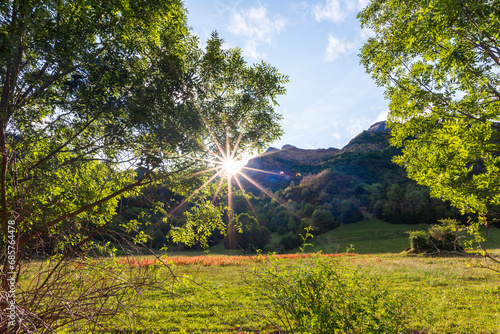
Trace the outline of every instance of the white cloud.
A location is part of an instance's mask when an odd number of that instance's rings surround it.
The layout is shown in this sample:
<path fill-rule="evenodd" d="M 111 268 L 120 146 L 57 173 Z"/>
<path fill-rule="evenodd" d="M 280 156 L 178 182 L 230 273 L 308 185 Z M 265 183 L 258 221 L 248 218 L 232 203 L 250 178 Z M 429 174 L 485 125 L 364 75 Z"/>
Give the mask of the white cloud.
<path fill-rule="evenodd" d="M 375 123 L 378 122 L 387 120 L 388 112 L 389 111 L 384 111 L 380 113 L 377 117 L 375 121 Z"/>
<path fill-rule="evenodd" d="M 333 132 L 335 133 L 332 133 L 332 136 L 336 139 L 340 139 L 341 138 L 341 134 L 337 132 Z"/>
<path fill-rule="evenodd" d="M 327 0 L 324 5 L 320 4 L 314 6 L 313 11 L 315 17 L 318 22 L 325 20 L 330 21 L 337 23 L 342 22 L 347 15 L 347 8 L 343 7 L 340 0 Z"/>
<path fill-rule="evenodd" d="M 346 54 L 356 49 L 356 42 L 350 42 L 345 39 L 341 40 L 330 34 L 329 36 L 328 43 L 324 60 L 329 61 L 334 61 L 342 55 Z"/>
<path fill-rule="evenodd" d="M 330 34 L 329 33 L 328 43 L 326 48 L 325 61 L 333 61 L 337 59 L 341 56 L 349 53 L 353 51 L 358 50 L 369 37 L 374 37 L 376 33 L 372 30 L 367 28 L 362 28 L 359 32 L 358 36 L 352 41 L 348 41 L 346 38 L 340 39 Z"/>
<path fill-rule="evenodd" d="M 235 8 L 231 14 L 228 29 L 233 34 L 242 36 L 246 40 L 244 50 L 247 55 L 252 58 L 260 58 L 265 57 L 265 53 L 260 53 L 256 50 L 261 43 L 271 44 L 274 36 L 276 34 L 283 30 L 286 24 L 286 20 L 279 16 L 272 20 L 268 17 L 266 7 L 260 7 L 258 8 L 251 8 L 248 10 L 237 11 Z"/>
<path fill-rule="evenodd" d="M 369 4 L 371 0 L 326 0 L 325 4 L 318 4 L 313 7 L 313 13 L 315 18 L 318 22 L 325 21 L 331 21 L 335 23 L 339 23 L 343 21 L 348 15 L 361 10 L 365 8 Z"/>
<path fill-rule="evenodd" d="M 335 23 L 340 23 L 349 15 L 354 15 L 354 13 L 363 9 L 369 4 L 371 0 L 326 0 L 326 2 L 319 4 L 317 4 L 312 8 L 315 19 L 319 22 L 324 21 L 331 21 Z M 353 40 L 349 41 L 344 38 L 340 39 L 330 34 L 326 51 L 325 60 L 328 61 L 333 61 L 340 57 L 341 55 L 346 54 L 358 48 L 370 37 L 374 37 L 375 35 L 374 31 L 368 28 L 362 28 Z"/>
<path fill-rule="evenodd" d="M 371 37 L 375 37 L 376 34 L 375 33 L 372 29 L 368 28 L 363 28 L 360 30 L 359 37 L 362 41 L 364 41 Z"/>

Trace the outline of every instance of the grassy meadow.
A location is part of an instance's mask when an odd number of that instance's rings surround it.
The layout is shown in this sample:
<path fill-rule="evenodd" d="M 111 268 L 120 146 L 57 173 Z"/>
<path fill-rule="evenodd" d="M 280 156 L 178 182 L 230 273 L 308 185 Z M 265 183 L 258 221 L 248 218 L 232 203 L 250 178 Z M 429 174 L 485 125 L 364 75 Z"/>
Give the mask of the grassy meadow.
<path fill-rule="evenodd" d="M 245 255 L 234 251 L 230 253 L 219 245 L 211 248 L 210 253 L 188 252 L 161 257 L 168 266 L 160 265 L 154 257 L 120 258 L 121 263 L 129 265 L 131 269 L 148 267 L 161 284 L 157 288 L 147 290 L 136 300 L 128 305 L 128 311 L 121 314 L 108 323 L 109 328 L 102 332 L 117 332 L 125 324 L 130 328 L 129 333 L 281 333 L 283 316 L 275 314 L 276 306 L 267 290 L 261 290 L 262 274 L 268 272 L 271 267 L 276 274 L 290 272 L 300 267 L 304 268 L 313 267 L 318 256 L 324 258 L 334 266 L 339 263 L 349 271 L 356 272 L 363 279 L 374 283 L 380 289 L 388 292 L 387 299 L 402 306 L 405 325 L 400 333 L 500 333 L 500 274 L 490 270 L 475 267 L 475 260 L 448 256 L 436 257 L 416 255 L 410 256 L 400 251 L 408 246 L 407 230 L 426 229 L 426 226 L 403 225 L 391 225 L 372 218 L 359 223 L 342 226 L 330 232 L 313 238 L 308 250 L 332 253 L 343 251 L 352 243 L 357 254 L 321 254 Z M 500 258 L 500 250 L 492 249 L 499 247 L 500 233 L 499 229 L 492 229 L 487 244 L 493 255 Z M 136 313 L 136 319 L 131 321 L 128 313 Z M 363 333 L 367 331 L 352 329 L 351 333 Z M 380 333 L 385 331 L 368 331 Z"/>
<path fill-rule="evenodd" d="M 405 302 L 408 311 L 404 333 L 500 333 L 500 273 L 474 267 L 474 260 L 454 257 L 440 257 L 410 256 L 400 251 L 408 246 L 407 230 L 426 229 L 426 226 L 403 225 L 391 225 L 371 218 L 359 223 L 342 226 L 330 232 L 313 238 L 309 250 L 330 253 L 343 251 L 352 243 L 357 254 L 335 254 L 335 257 L 325 256 L 336 261 L 341 261 L 344 266 L 375 282 L 380 289 L 385 289 L 398 299 Z M 158 262 L 152 257 L 121 259 L 122 263 L 128 263 L 131 268 L 150 266 L 153 274 L 163 281 L 162 287 L 146 291 L 137 302 L 129 305 L 130 311 L 138 316 L 132 324 L 127 314 L 121 314 L 110 323 L 110 327 L 119 326 L 125 322 L 129 324 L 133 333 L 279 333 L 280 319 L 273 311 L 275 307 L 268 293 L 258 288 L 262 273 L 273 267 L 279 272 L 291 271 L 300 266 L 313 265 L 315 256 L 309 257 L 305 254 L 288 254 L 271 256 L 259 255 L 244 255 L 234 251 L 230 254 L 219 245 L 212 248 L 209 254 L 198 252 L 187 252 L 163 258 L 169 267 L 153 265 Z M 500 245 L 500 231 L 492 228 L 487 245 L 491 248 Z M 492 254 L 500 258 L 500 250 L 491 250 Z M 178 277 L 173 277 L 170 270 Z"/>
<path fill-rule="evenodd" d="M 208 255 L 193 257 L 175 256 L 168 259 L 170 266 L 179 277 L 174 279 L 166 267 L 155 268 L 155 274 L 166 280 L 162 289 L 147 290 L 136 304 L 130 305 L 130 311 L 137 314 L 137 320 L 132 325 L 133 333 L 279 333 L 274 325 L 280 326 L 280 321 L 272 311 L 274 306 L 270 298 L 256 287 L 260 272 L 265 271 L 268 266 L 278 266 L 281 271 L 293 270 L 298 263 L 308 265 L 313 259 L 299 257 L 259 260 L 255 257 L 231 257 L 223 255 Z M 341 261 L 349 268 L 356 270 L 364 277 L 375 279 L 381 287 L 406 300 L 412 312 L 408 316 L 408 322 L 405 333 L 498 333 L 500 321 L 500 275 L 488 270 L 467 267 L 466 260 L 459 258 L 435 258 L 387 254 L 344 255 Z M 112 322 L 118 324 L 129 320 L 125 313 Z"/>

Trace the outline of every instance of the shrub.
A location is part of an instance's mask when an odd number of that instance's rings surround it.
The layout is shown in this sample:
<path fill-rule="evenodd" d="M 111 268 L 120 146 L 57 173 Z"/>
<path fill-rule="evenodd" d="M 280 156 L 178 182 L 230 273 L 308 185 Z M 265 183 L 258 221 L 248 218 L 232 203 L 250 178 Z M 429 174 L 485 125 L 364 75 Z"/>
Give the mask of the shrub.
<path fill-rule="evenodd" d="M 339 226 L 339 224 L 328 210 L 324 209 L 316 209 L 313 213 L 311 219 L 315 227 L 321 230 L 329 230 L 335 228 Z"/>
<path fill-rule="evenodd" d="M 456 251 L 462 249 L 458 243 L 459 238 L 458 231 L 459 229 L 457 221 L 452 219 L 442 219 L 438 221 L 442 224 L 436 225 L 431 225 L 428 232 L 430 240 L 434 246 L 440 250 L 449 251 Z"/>
<path fill-rule="evenodd" d="M 283 246 L 284 250 L 290 250 L 298 247 L 302 245 L 303 241 L 303 240 L 299 235 L 292 232 L 290 232 L 282 238 L 279 244 Z"/>
<path fill-rule="evenodd" d="M 416 252 L 426 252 L 431 246 L 429 242 L 427 232 L 423 231 L 408 231 L 410 243 L 411 251 Z"/>
<path fill-rule="evenodd" d="M 275 267 L 267 266 L 259 273 L 260 277 L 259 291 L 271 300 L 274 305 L 273 309 L 280 323 L 275 325 L 281 331 L 293 333 L 297 332 L 316 333 L 397 333 L 406 327 L 407 321 L 412 312 L 408 296 L 401 298 L 387 289 L 379 285 L 377 281 L 363 276 L 355 269 L 349 267 L 337 259 L 328 259 L 318 256 L 312 262 L 302 261 L 291 271 L 284 270 L 277 262 Z"/>
<path fill-rule="evenodd" d="M 430 226 L 427 232 L 423 231 L 409 231 L 408 233 L 412 252 L 424 252 L 431 253 L 429 252 L 454 251 L 463 251 L 463 247 L 458 242 L 460 237 L 458 232 L 459 230 L 459 223 L 455 220 L 447 218 L 439 220 L 440 224 L 434 224 Z"/>

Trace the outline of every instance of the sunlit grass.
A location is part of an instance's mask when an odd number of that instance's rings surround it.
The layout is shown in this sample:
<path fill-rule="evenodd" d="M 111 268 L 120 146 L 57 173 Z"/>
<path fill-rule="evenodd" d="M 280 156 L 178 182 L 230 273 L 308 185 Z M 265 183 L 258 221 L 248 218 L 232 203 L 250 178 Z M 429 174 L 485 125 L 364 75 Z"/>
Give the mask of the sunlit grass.
<path fill-rule="evenodd" d="M 268 266 L 276 266 L 283 272 L 294 270 L 301 263 L 312 263 L 311 254 L 246 255 L 240 250 L 225 250 L 222 243 L 210 249 L 210 255 L 200 251 L 181 252 L 176 255 L 160 256 L 162 263 L 155 256 L 121 257 L 115 259 L 131 271 L 146 267 L 162 284 L 142 292 L 139 303 L 130 303 L 127 314 L 122 314 L 107 323 L 110 327 L 105 332 L 129 326 L 129 333 L 277 333 L 272 324 L 277 321 L 272 312 L 273 303 L 263 293 L 252 287 L 258 280 L 258 274 Z M 410 225 L 391 225 L 375 219 L 368 219 L 361 222 L 342 226 L 325 234 L 316 236 L 310 241 L 314 246 L 309 248 L 343 252 L 350 244 L 354 244 L 355 252 L 373 253 L 339 257 L 348 267 L 358 270 L 362 276 L 376 279 L 385 288 L 414 300 L 414 311 L 409 320 L 411 330 L 405 333 L 499 333 L 500 313 L 500 275 L 492 271 L 470 267 L 475 259 L 444 256 L 438 257 L 418 255 L 409 256 L 399 252 L 409 245 L 406 230 L 424 229 L 428 226 Z M 491 229 L 486 247 L 492 249 L 500 242 L 499 229 Z M 489 253 L 500 258 L 500 248 Z M 129 314 L 135 314 L 137 319 L 132 322 Z M 273 234 L 274 241 L 279 241 L 280 236 Z"/>
<path fill-rule="evenodd" d="M 362 254 L 385 253 L 400 253 L 410 246 L 408 231 L 419 230 L 427 230 L 430 225 L 422 224 L 415 225 L 407 224 L 390 224 L 375 218 L 371 217 L 356 223 L 348 224 L 344 224 L 339 227 L 328 232 L 314 237 L 310 242 L 313 246 L 308 251 L 315 252 L 321 251 L 328 253 L 343 252 L 352 245 L 354 246 L 353 252 Z M 484 249 L 491 249 L 500 248 L 500 228 L 491 228 L 488 235 L 486 228 L 481 228 L 482 235 L 487 238 L 483 245 Z M 464 238 L 468 238 L 467 233 Z"/>
<path fill-rule="evenodd" d="M 271 311 L 272 303 L 264 294 L 252 288 L 257 279 L 255 273 L 270 265 L 277 266 L 283 271 L 292 270 L 300 263 L 309 263 L 310 259 L 303 255 L 289 254 L 273 258 L 253 256 L 228 256 L 216 255 L 190 257 L 182 256 L 172 256 L 167 258 L 178 279 L 169 279 L 171 272 L 164 267 L 158 267 L 157 275 L 166 278 L 168 283 L 161 288 L 146 290 L 139 304 L 131 305 L 130 311 L 137 315 L 138 321 L 133 326 L 133 332 L 156 333 L 272 333 L 276 330 L 270 324 L 276 321 Z M 498 333 L 500 320 L 500 276 L 492 271 L 468 267 L 465 258 L 435 258 L 419 256 L 407 256 L 400 254 L 369 254 L 342 257 L 348 267 L 355 268 L 364 276 L 375 278 L 385 287 L 416 299 L 415 311 L 410 320 L 410 333 Z M 500 255 L 500 251 L 493 251 L 496 256 Z"/>

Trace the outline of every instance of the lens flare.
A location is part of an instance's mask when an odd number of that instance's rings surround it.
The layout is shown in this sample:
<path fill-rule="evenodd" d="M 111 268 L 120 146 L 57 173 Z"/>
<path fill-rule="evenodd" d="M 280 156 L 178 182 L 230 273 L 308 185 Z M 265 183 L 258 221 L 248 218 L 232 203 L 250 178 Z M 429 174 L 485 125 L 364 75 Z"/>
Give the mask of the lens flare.
<path fill-rule="evenodd" d="M 220 137 L 216 136 L 209 124 L 198 109 L 199 115 L 208 131 L 216 147 L 215 151 L 210 149 L 202 142 L 195 139 L 195 142 L 211 157 L 205 158 L 182 155 L 182 157 L 187 159 L 206 163 L 207 169 L 186 175 L 190 177 L 207 173 L 214 173 L 210 178 L 170 212 L 171 215 L 195 196 L 206 186 L 217 179 L 219 179 L 217 189 L 212 199 L 212 203 L 216 202 L 219 193 L 224 183 L 227 183 L 227 210 L 228 222 L 232 222 L 233 218 L 232 198 L 233 196 L 233 183 L 237 184 L 254 216 L 256 215 L 244 189 L 244 185 L 239 179 L 240 176 L 285 207 L 289 211 L 296 216 L 294 210 L 286 205 L 249 176 L 243 173 L 243 169 L 262 173 L 273 174 L 279 176 L 285 176 L 285 172 L 272 172 L 246 166 L 251 159 L 272 154 L 279 152 L 278 150 L 255 156 L 253 154 L 253 147 L 260 138 L 258 138 L 245 149 L 240 148 L 241 141 L 243 137 L 243 132 L 240 132 L 235 143 L 231 143 L 230 132 L 228 128 L 225 129 L 225 142 L 219 141 Z"/>
<path fill-rule="evenodd" d="M 242 157 L 244 156 L 238 158 L 234 158 L 228 157 L 222 161 L 221 168 L 223 172 L 224 176 L 231 177 L 235 175 L 243 169 L 246 165 L 251 157 L 249 156 Z"/>

